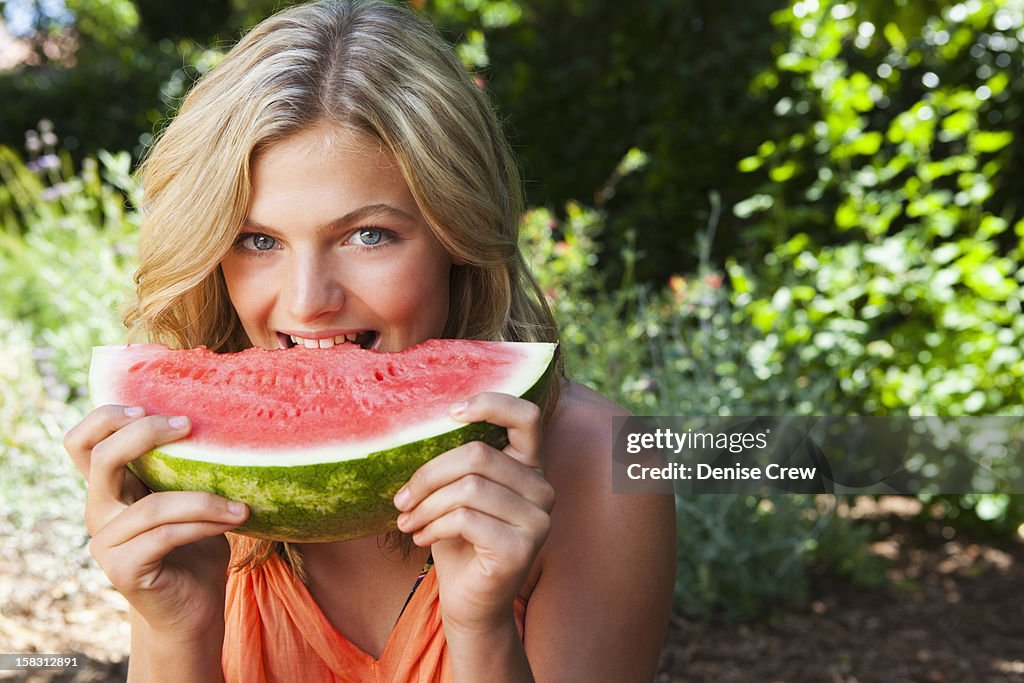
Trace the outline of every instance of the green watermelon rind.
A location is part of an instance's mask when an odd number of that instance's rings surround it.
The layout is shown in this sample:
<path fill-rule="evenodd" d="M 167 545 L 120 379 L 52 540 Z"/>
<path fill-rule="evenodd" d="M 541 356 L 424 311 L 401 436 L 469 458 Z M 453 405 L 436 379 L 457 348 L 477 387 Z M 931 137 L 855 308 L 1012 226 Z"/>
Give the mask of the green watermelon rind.
<path fill-rule="evenodd" d="M 128 464 L 128 468 L 153 491 L 207 491 L 249 506 L 249 518 L 235 531 L 246 535 L 269 540 L 300 542 L 323 542 L 349 540 L 381 533 L 394 528 L 398 512 L 391 499 L 418 468 L 435 456 L 468 442 L 481 441 L 501 450 L 508 444 L 507 429 L 480 421 L 451 431 L 355 459 L 290 466 L 229 465 L 175 457 L 156 449 Z M 553 362 L 533 386 L 521 396 L 541 406 L 552 378 Z"/>

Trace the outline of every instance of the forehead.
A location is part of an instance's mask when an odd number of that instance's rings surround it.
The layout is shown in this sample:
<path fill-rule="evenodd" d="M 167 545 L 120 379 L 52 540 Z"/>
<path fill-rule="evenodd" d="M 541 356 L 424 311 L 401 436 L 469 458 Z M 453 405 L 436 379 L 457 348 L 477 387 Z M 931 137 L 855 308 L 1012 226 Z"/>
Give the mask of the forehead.
<path fill-rule="evenodd" d="M 253 158 L 253 168 L 261 167 L 265 170 L 299 160 L 309 163 L 329 163 L 333 161 L 342 161 L 364 167 L 368 165 L 381 168 L 398 168 L 394 155 L 388 150 L 380 140 L 368 134 L 343 126 L 320 122 L 262 147 Z"/>
<path fill-rule="evenodd" d="M 252 192 L 250 213 L 278 213 L 352 210 L 362 204 L 381 203 L 394 204 L 406 211 L 416 210 L 416 204 L 394 156 L 379 140 L 344 127 L 322 123 L 308 128 L 274 143 L 261 150 L 252 162 Z"/>

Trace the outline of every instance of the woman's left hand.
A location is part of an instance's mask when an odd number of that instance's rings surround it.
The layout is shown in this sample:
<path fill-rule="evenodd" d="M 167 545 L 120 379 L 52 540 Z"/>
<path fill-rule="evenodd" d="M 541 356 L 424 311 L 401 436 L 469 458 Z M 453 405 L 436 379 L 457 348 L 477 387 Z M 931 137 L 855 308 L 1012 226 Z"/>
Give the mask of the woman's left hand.
<path fill-rule="evenodd" d="M 554 490 L 544 477 L 540 451 L 542 432 L 542 412 L 534 403 L 505 394 L 483 392 L 452 408 L 452 417 L 465 423 L 484 421 L 508 428 L 509 445 L 501 451 L 479 441 L 461 445 L 425 463 L 395 497 L 400 531 L 413 534 L 413 542 L 422 547 L 431 546 L 439 583 L 442 614 L 446 626 L 480 632 L 496 627 L 511 617 L 511 605 L 525 581 L 550 528 L 550 512 L 554 504 Z"/>

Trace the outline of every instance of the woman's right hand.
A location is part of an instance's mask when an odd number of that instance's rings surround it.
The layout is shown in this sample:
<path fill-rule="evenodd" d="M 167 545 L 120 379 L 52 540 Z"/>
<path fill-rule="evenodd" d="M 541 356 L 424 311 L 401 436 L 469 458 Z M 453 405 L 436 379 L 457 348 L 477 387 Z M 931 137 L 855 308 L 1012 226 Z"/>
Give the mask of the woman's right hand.
<path fill-rule="evenodd" d="M 126 468 L 126 464 L 157 446 L 185 437 L 191 429 L 189 419 L 156 415 L 146 416 L 141 409 L 109 404 L 93 410 L 65 436 L 64 447 L 89 483 L 85 521 L 91 540 L 88 549 L 116 588 L 147 623 L 150 634 L 182 642 L 197 641 L 211 635 L 211 629 L 222 629 L 229 546 L 223 534 L 239 526 L 249 514 L 245 506 L 205 492 L 172 492 L 152 493 Z"/>

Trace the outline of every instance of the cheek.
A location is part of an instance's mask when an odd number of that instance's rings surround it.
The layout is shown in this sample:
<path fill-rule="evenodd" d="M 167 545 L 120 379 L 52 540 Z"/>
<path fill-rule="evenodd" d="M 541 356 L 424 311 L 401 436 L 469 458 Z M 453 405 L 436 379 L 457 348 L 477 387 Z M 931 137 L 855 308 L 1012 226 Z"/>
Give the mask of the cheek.
<path fill-rule="evenodd" d="M 393 284 L 375 297 L 379 303 L 378 313 L 394 326 L 406 326 L 416 331 L 416 336 L 439 336 L 443 331 L 448 318 L 449 295 L 449 278 L 450 262 L 432 259 L 424 259 L 411 268 L 396 267 L 388 279 Z"/>
<path fill-rule="evenodd" d="M 447 280 L 443 286 L 434 285 L 430 286 L 413 286 L 396 293 L 390 299 L 388 303 L 390 317 L 396 320 L 401 319 L 422 322 L 422 326 L 436 327 L 439 319 L 442 329 L 447 318 L 448 308 L 448 295 Z"/>
<path fill-rule="evenodd" d="M 269 298 L 267 288 L 258 286 L 259 277 L 254 269 L 248 267 L 236 259 L 229 258 L 222 262 L 221 269 L 230 301 L 246 330 L 251 332 L 250 326 L 254 318 L 260 315 L 268 305 Z"/>

